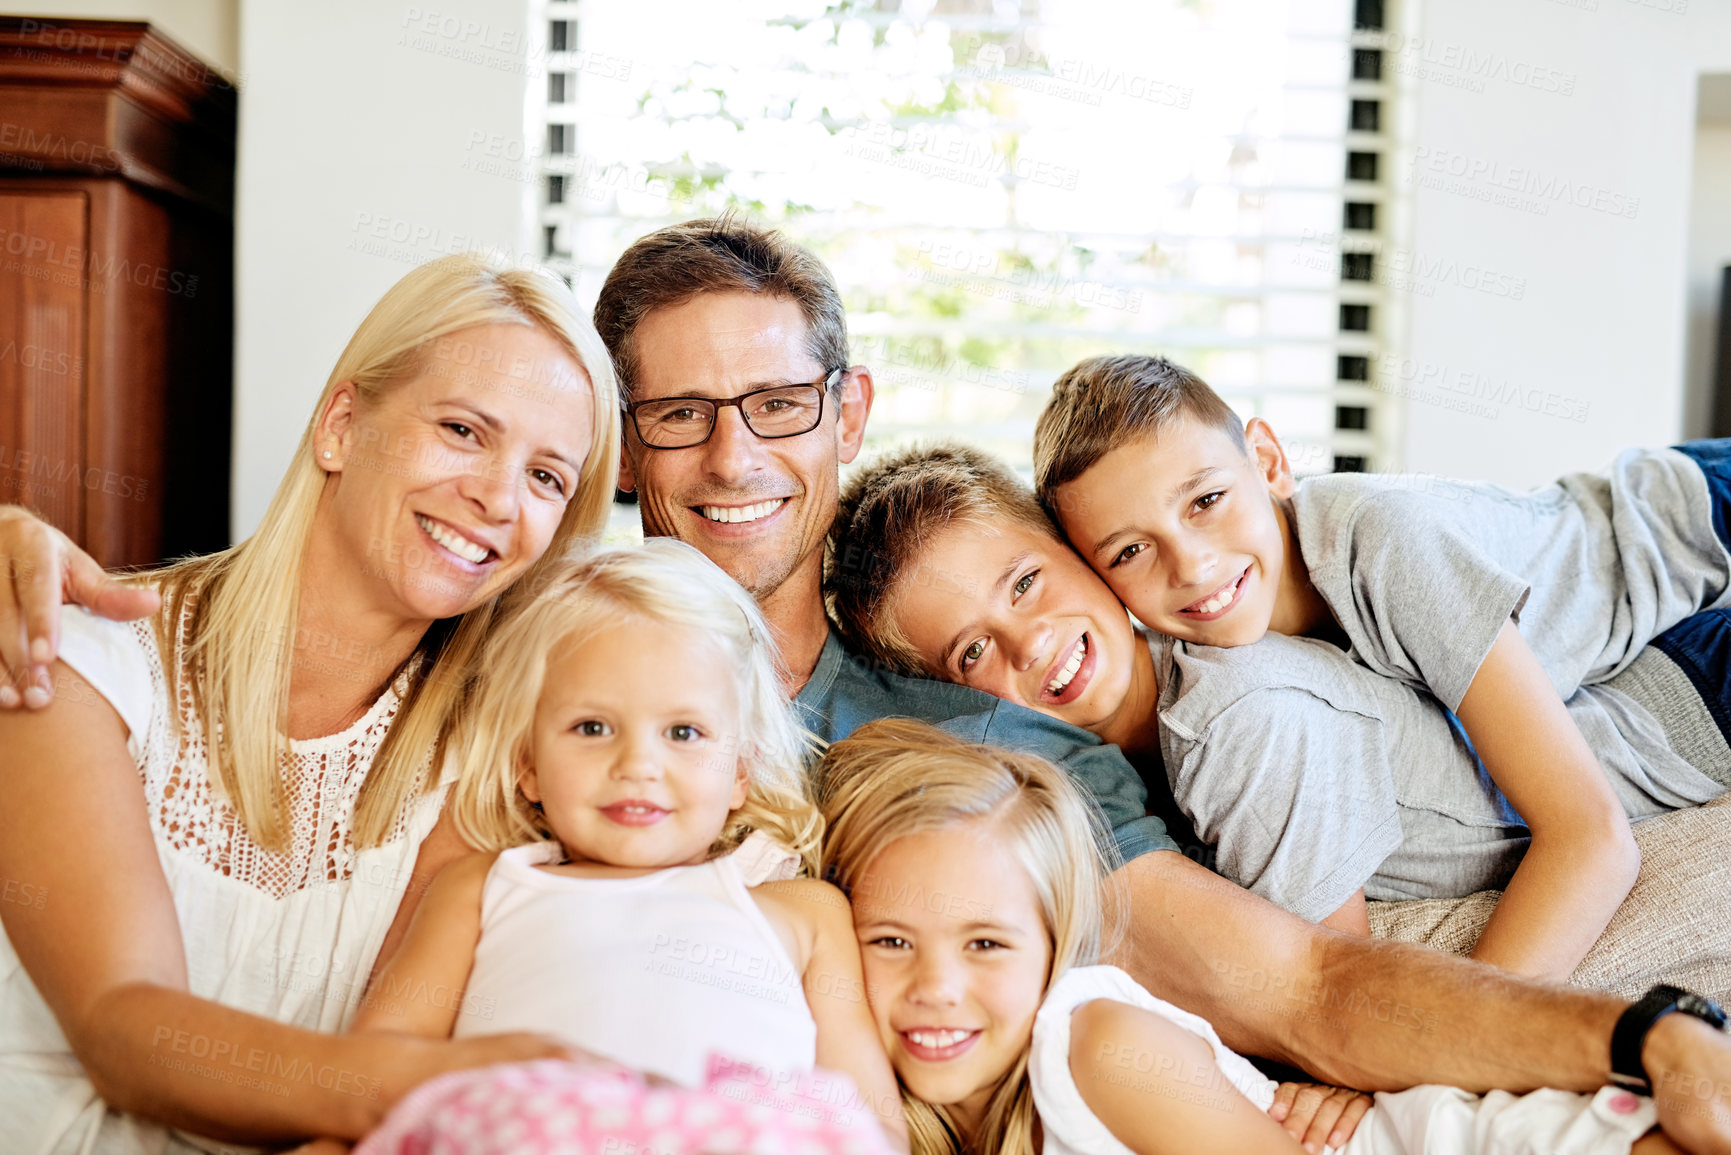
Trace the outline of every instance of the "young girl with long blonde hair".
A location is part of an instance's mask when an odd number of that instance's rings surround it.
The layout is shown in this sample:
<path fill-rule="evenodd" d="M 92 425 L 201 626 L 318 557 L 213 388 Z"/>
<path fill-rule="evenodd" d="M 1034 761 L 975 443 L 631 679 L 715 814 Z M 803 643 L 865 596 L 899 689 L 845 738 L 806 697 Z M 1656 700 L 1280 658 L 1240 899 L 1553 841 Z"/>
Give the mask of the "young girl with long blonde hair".
<path fill-rule="evenodd" d="M 921 723 L 891 719 L 868 724 L 829 750 L 822 767 L 827 875 L 850 896 L 875 1021 L 902 1088 L 915 1155 L 1141 1155 L 1300 1151 L 1299 1143 L 1267 1114 L 1277 1085 L 1223 1045 L 1208 1022 L 1155 998 L 1115 967 L 1097 965 L 1108 923 L 1106 842 L 1090 807 L 1063 773 L 1037 757 L 963 742 Z M 1609 1086 L 1594 1097 L 1545 1089 L 1520 1097 L 1497 1091 L 1480 1098 L 1451 1087 L 1429 1086 L 1378 1096 L 1342 1150 L 1357 1155 L 1485 1152 L 1654 1153 L 1678 1150 L 1652 1129 L 1656 1114 L 1648 1101 Z"/>
<path fill-rule="evenodd" d="M 607 550 L 568 565 L 498 632 L 483 657 L 472 703 L 454 749 L 462 774 L 452 803 L 458 829 L 481 853 L 453 864 L 433 883 L 399 953 L 377 977 L 354 1029 L 455 1037 L 520 1028 L 542 1031 L 578 1050 L 691 1089 L 716 1091 L 717 1060 L 744 1064 L 784 1089 L 817 1066 L 844 1073 L 881 1112 L 885 1131 L 903 1133 L 893 1079 L 865 1007 L 858 952 L 845 898 L 814 875 L 823 824 L 804 787 L 805 740 L 782 693 L 772 636 L 750 597 L 696 550 L 669 539 L 652 539 L 642 547 Z M 593 1083 L 556 1074 L 526 1099 L 521 1084 L 493 1082 L 471 1103 L 474 1081 L 451 1083 L 410 1101 L 366 1150 L 389 1150 L 419 1129 L 464 1126 L 449 1116 L 457 1099 L 488 1112 L 512 1096 L 513 1150 L 559 1144 L 535 1127 L 575 1112 L 594 1120 Z M 659 1106 L 663 1131 L 676 1132 L 693 1111 L 724 1131 L 714 1095 L 698 1106 L 677 1097 Z M 852 1135 L 877 1136 L 870 1110 L 854 1110 Z M 611 1138 L 623 1140 L 628 1122 L 614 1100 Z M 652 1109 L 634 1100 L 638 1120 Z"/>

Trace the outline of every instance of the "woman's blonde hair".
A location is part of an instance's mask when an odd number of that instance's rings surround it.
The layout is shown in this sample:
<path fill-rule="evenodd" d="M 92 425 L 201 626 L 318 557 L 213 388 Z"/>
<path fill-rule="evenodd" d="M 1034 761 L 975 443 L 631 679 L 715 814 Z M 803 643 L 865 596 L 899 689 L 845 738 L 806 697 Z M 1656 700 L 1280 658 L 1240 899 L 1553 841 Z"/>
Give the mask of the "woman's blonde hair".
<path fill-rule="evenodd" d="M 827 829 L 824 853 L 826 876 L 858 902 L 871 900 L 853 893 L 860 879 L 890 844 L 911 835 L 985 821 L 1026 869 L 1034 887 L 1052 950 L 1047 986 L 1071 967 L 1092 964 L 1104 949 L 1109 902 L 1106 889 L 1113 865 L 1108 832 L 1097 810 L 1062 771 L 1038 756 L 965 742 L 918 721 L 885 719 L 868 724 L 829 748 L 820 769 L 820 803 Z M 1033 1155 L 1036 1116 L 1024 1049 L 990 1099 L 979 1132 L 964 1141 L 947 1109 L 920 1101 L 902 1088 L 914 1155 Z"/>
<path fill-rule="evenodd" d="M 285 734 L 305 551 L 328 476 L 315 457 L 315 431 L 339 385 L 352 384 L 361 402 L 370 404 L 424 371 L 439 339 L 480 325 L 523 325 L 539 329 L 565 349 L 587 375 L 592 399 L 573 388 L 568 404 L 593 404 L 592 434 L 581 474 L 548 551 L 519 579 L 527 583 L 556 564 L 577 540 L 598 535 L 605 523 L 616 480 L 620 434 L 617 382 L 607 351 L 566 285 L 549 270 L 518 266 L 488 253 L 451 255 L 422 265 L 390 288 L 360 324 L 330 374 L 288 470 L 254 535 L 225 551 L 165 567 L 149 576 L 165 594 L 156 632 L 172 682 L 173 700 L 189 700 L 203 724 L 212 776 L 255 841 L 272 850 L 285 846 L 289 815 L 281 762 L 289 748 Z M 429 752 L 439 749 L 465 693 L 469 672 L 498 607 L 499 595 L 457 617 L 433 624 L 403 667 L 388 678 L 404 690 L 402 701 L 360 791 L 351 831 L 357 847 L 375 846 L 389 839 L 406 804 L 428 786 Z"/>
<path fill-rule="evenodd" d="M 492 851 L 555 836 L 521 792 L 520 780 L 530 766 L 533 722 L 552 656 L 632 618 L 692 630 L 713 641 L 730 657 L 741 707 L 737 755 L 748 776 L 747 796 L 711 848 L 711 857 L 732 851 L 754 830 L 762 831 L 798 855 L 807 872 L 816 873 L 824 824 L 806 789 L 805 761 L 811 745 L 783 691 L 778 651 L 760 611 L 750 596 L 698 550 L 670 538 L 651 538 L 640 546 L 610 548 L 566 564 L 548 575 L 548 585 L 499 627 L 483 654 L 475 693 L 452 744 L 460 774 L 451 806 L 457 829 L 471 846 Z"/>

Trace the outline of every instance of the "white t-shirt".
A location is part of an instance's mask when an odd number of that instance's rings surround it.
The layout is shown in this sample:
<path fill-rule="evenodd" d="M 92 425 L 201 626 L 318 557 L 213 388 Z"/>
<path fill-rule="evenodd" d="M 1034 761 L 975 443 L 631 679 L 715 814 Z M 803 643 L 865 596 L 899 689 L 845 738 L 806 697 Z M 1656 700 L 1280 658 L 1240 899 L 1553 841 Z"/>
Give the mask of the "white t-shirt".
<path fill-rule="evenodd" d="M 184 938 L 191 994 L 308 1030 L 341 1031 L 351 1019 L 414 866 L 419 846 L 437 820 L 444 792 L 436 789 L 408 805 L 383 845 L 356 850 L 349 831 L 357 796 L 399 705 L 398 686 L 387 690 L 356 723 L 336 735 L 292 742 L 283 775 L 290 794 L 292 844 L 276 853 L 256 844 L 212 785 L 207 770 L 205 733 L 189 702 L 173 703 L 150 620 L 118 625 L 69 606 L 62 613 L 61 657 L 112 706 L 128 729 L 128 749 L 138 765 L 150 824 Z M 152 1152 L 233 1149 L 106 1110 L 5 935 L 0 933 L 0 1150 L 7 1152 Z M 280 1094 L 291 1081 L 317 1082 L 321 1072 L 286 1057 L 219 1054 L 213 1041 L 169 1032 L 150 1057 L 178 1071 Z M 176 743 L 170 711 L 178 707 L 183 741 Z"/>
<path fill-rule="evenodd" d="M 1108 965 L 1071 968 L 1053 982 L 1036 1017 L 1028 1066 L 1031 1085 L 1044 1136 L 1042 1155 L 1135 1155 L 1088 1108 L 1075 1082 L 1070 1063 L 1070 1034 L 1073 1012 L 1083 1005 L 1101 999 L 1125 1003 L 1156 1013 L 1206 1041 L 1227 1084 L 1198 1088 L 1199 1093 L 1218 1096 L 1238 1092 L 1263 1111 L 1273 1102 L 1276 1085 L 1241 1056 L 1227 1048 L 1207 1021 L 1154 997 L 1120 969 Z M 1125 1078 L 1139 1078 L 1134 1069 L 1126 1069 Z"/>
<path fill-rule="evenodd" d="M 1452 1087 L 1426 1085 L 1395 1093 L 1380 1093 L 1340 1155 L 1521 1155 L 1541 1151 L 1557 1155 L 1627 1155 L 1634 1141 L 1655 1125 L 1656 1113 L 1651 1101 L 1610 1086 L 1591 1096 L 1546 1089 L 1519 1096 L 1497 1090 L 1481 1097 Z M 1222 1078 L 1197 1087 L 1196 1095 L 1210 1097 L 1239 1093 L 1264 1112 L 1273 1101 L 1276 1084 L 1223 1044 L 1209 1022 L 1152 996 L 1118 967 L 1074 967 L 1054 981 L 1035 1020 L 1028 1072 L 1044 1135 L 1042 1155 L 1135 1155 L 1086 1107 L 1070 1065 L 1070 1023 L 1076 1009 L 1099 998 L 1122 1002 L 1157 1014 L 1208 1042 Z M 1127 1080 L 1141 1079 L 1133 1065 L 1123 1071 Z M 1282 996 L 1268 994 L 1271 1004 Z"/>

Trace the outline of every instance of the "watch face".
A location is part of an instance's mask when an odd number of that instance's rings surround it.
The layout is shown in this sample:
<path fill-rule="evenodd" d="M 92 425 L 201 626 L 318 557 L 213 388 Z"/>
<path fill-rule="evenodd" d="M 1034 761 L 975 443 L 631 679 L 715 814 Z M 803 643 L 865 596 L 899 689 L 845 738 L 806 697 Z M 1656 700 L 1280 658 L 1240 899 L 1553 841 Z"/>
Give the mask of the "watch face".
<path fill-rule="evenodd" d="M 1711 1000 L 1692 993 L 1684 993 L 1676 1000 L 1676 1009 L 1708 1022 L 1721 1029 L 1726 1026 L 1726 1016 L 1719 1006 Z"/>

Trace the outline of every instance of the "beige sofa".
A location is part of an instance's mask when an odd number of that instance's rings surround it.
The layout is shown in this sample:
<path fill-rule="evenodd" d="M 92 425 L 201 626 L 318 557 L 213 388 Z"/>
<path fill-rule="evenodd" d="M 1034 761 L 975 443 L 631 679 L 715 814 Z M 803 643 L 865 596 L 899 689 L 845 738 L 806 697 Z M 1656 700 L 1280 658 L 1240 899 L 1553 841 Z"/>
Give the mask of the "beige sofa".
<path fill-rule="evenodd" d="M 1573 974 L 1569 983 L 1635 998 L 1656 982 L 1669 982 L 1731 1003 L 1731 794 L 1701 807 L 1674 812 L 1637 823 L 1634 830 L 1643 855 L 1637 883 L 1599 940 Z M 1376 937 L 1423 944 L 1462 955 L 1471 950 L 1501 892 L 1488 890 L 1459 899 L 1369 903 L 1370 925 Z"/>

